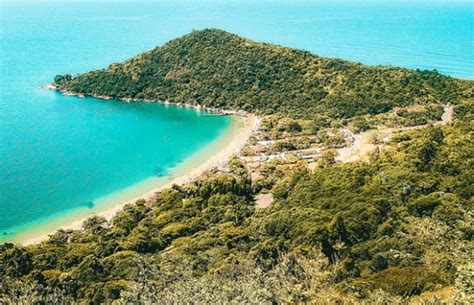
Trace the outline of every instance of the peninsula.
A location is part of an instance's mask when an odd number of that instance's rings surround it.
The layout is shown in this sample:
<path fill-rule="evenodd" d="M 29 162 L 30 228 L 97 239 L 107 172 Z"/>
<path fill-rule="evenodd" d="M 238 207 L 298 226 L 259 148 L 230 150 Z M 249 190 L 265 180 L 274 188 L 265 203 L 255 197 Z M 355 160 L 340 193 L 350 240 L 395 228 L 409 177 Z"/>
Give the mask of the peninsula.
<path fill-rule="evenodd" d="M 390 67 L 372 67 L 337 59 L 323 58 L 304 51 L 252 41 L 218 29 L 209 29 L 190 33 L 124 62 L 111 64 L 108 68 L 83 74 L 73 78 L 69 75 L 57 75 L 53 85 L 66 94 L 132 101 L 155 101 L 200 107 L 210 109 L 241 110 L 260 115 L 283 114 L 288 117 L 314 119 L 323 116 L 334 118 L 346 118 L 367 114 L 374 115 L 386 112 L 396 107 L 420 103 L 452 103 L 472 91 L 472 82 L 465 82 L 441 75 L 434 71 L 419 71 Z"/>

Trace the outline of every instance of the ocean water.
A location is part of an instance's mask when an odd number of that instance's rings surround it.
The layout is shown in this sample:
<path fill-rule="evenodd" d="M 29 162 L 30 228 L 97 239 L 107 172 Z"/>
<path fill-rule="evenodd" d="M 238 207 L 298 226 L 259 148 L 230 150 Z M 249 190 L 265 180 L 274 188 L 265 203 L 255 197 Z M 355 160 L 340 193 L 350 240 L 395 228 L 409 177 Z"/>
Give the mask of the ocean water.
<path fill-rule="evenodd" d="M 8 241 L 18 232 L 28 230 L 71 211 L 93 209 L 96 202 L 104 197 L 153 177 L 166 176 L 168 171 L 222 136 L 231 124 L 231 118 L 204 116 L 194 110 L 140 103 L 128 104 L 122 102 L 68 97 L 40 88 L 57 74 L 80 73 L 104 67 L 113 62 L 118 62 L 196 29 L 216 27 L 257 40 L 308 50 L 322 56 L 343 58 L 372 65 L 392 65 L 423 69 L 436 69 L 442 73 L 461 78 L 474 79 L 474 16 L 472 3 L 394 4 L 300 2 L 284 1 L 270 2 L 226 1 L 197 3 L 192 1 L 144 3 L 71 3 L 56 2 L 0 2 L 0 241 Z"/>

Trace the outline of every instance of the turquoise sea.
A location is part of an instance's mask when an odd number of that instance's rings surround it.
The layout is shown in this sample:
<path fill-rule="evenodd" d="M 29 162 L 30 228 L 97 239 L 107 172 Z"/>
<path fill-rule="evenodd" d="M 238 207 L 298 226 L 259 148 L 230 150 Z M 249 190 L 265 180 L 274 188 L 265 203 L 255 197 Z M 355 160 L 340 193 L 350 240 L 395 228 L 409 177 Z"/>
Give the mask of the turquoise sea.
<path fill-rule="evenodd" d="M 117 101 L 104 101 L 63 96 L 40 88 L 57 74 L 78 73 L 105 67 L 112 62 L 118 62 L 196 29 L 216 27 L 257 40 L 305 49 L 322 56 L 338 57 L 373 65 L 385 64 L 423 69 L 436 69 L 442 73 L 462 78 L 474 79 L 474 16 L 472 3 L 439 3 L 435 4 L 393 3 L 348 3 L 276 1 L 182 2 L 78 3 L 57 1 L 53 2 L 0 2 L 0 242 L 11 240 L 19 232 L 29 230 L 77 210 L 93 211 L 100 199 L 155 177 L 166 177 L 169 171 L 217 140 L 230 128 L 231 118 L 204 116 L 194 110 L 140 103 L 129 104 Z"/>

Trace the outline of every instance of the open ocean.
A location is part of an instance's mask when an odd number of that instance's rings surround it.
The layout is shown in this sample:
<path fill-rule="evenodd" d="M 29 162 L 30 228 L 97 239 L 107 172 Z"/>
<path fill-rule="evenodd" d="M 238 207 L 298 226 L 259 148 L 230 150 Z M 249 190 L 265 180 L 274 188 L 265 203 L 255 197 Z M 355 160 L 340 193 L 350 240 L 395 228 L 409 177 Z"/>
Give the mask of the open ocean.
<path fill-rule="evenodd" d="M 197 4 L 193 1 L 146 3 L 69 3 L 59 1 L 52 3 L 0 3 L 0 241 L 8 241 L 16 234 L 78 209 L 94 209 L 94 204 L 98 199 L 155 176 L 166 176 L 168 171 L 217 139 L 230 127 L 230 118 L 203 116 L 193 110 L 147 104 L 134 104 L 67 97 L 42 89 L 41 85 L 51 81 L 56 74 L 79 73 L 106 67 L 111 63 L 121 61 L 196 29 L 216 27 L 253 39 L 307 50 L 322 56 L 337 57 L 372 65 L 390 65 L 422 69 L 435 69 L 444 74 L 467 79 L 474 79 L 474 16 L 473 3 L 399 4 L 328 4 L 284 1 L 274 2 L 208 2 Z"/>

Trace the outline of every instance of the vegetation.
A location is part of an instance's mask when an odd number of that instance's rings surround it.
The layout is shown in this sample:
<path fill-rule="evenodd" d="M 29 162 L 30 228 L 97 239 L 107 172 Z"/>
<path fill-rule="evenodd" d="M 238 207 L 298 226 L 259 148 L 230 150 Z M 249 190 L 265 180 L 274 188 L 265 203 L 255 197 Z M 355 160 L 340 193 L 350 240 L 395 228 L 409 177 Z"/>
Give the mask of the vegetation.
<path fill-rule="evenodd" d="M 397 106 L 405 106 L 413 104 L 456 103 L 460 98 L 472 96 L 471 82 L 456 80 L 439 74 L 435 71 L 413 71 L 401 68 L 383 67 L 370 67 L 337 59 L 322 58 L 308 52 L 256 42 L 216 29 L 193 32 L 124 62 L 112 64 L 106 69 L 83 74 L 71 80 L 61 79 L 56 83 L 61 89 L 79 94 L 166 101 L 253 112 L 260 114 L 282 114 L 287 117 L 302 118 L 318 121 L 321 117 L 344 118 L 367 114 L 373 115 L 386 112 Z"/>
<path fill-rule="evenodd" d="M 288 302 L 308 302 L 316 300 L 355 302 L 360 298 L 397 301 L 419 295 L 426 300 L 444 298 L 468 302 L 473 300 L 469 290 L 469 267 L 472 262 L 473 146 L 473 122 L 457 121 L 454 125 L 446 127 L 431 127 L 400 134 L 369 163 L 356 162 L 339 165 L 329 162 L 311 172 L 302 164 L 289 170 L 277 164 L 269 172 L 266 188 L 271 191 L 275 199 L 270 208 L 256 211 L 253 196 L 263 185 L 253 185 L 245 168 L 236 160 L 231 161 L 231 173 L 214 172 L 182 187 L 175 186 L 158 194 L 153 202 L 140 201 L 128 206 L 109 223 L 97 216 L 85 222 L 82 231 L 59 231 L 43 244 L 24 247 L 8 244 L 1 247 L 0 258 L 1 296 L 14 303 L 23 297 L 45 300 L 53 295 L 64 300 L 81 300 L 93 303 L 108 302 L 153 302 L 179 300 L 196 303 L 215 300 L 257 303 Z"/>
<path fill-rule="evenodd" d="M 278 160 L 263 164 L 256 179 L 238 159 L 230 160 L 228 172 L 212 171 L 188 184 L 165 189 L 148 202 L 141 200 L 127 206 L 109 222 L 99 217 L 88 218 L 80 231 L 61 230 L 39 245 L 24 246 L 9 244 L 0 245 L 0 303 L 14 304 L 81 303 L 87 304 L 250 303 L 254 304 L 303 303 L 474 303 L 472 286 L 474 151 L 473 104 L 471 83 L 448 78 L 435 73 L 384 67 L 368 67 L 339 60 L 321 58 L 305 52 L 254 42 L 217 30 L 207 30 L 192 33 L 123 63 L 76 77 L 59 76 L 54 79 L 61 89 L 83 94 L 167 100 L 270 114 L 262 123 L 262 131 L 275 140 L 268 150 L 304 149 L 317 142 L 328 144 L 313 170 L 304 161 L 289 163 Z M 375 151 L 368 162 L 337 163 L 335 149 L 344 145 L 344 137 L 336 130 L 344 125 L 360 133 L 387 119 L 409 125 L 439 119 L 445 102 L 455 103 L 455 122 L 445 126 L 432 126 L 399 133 L 385 146 Z M 272 193 L 273 201 L 265 210 L 255 208 L 255 196 L 263 192 Z M 285 141 L 292 134 L 294 141 Z"/>
<path fill-rule="evenodd" d="M 72 76 L 69 74 L 65 74 L 67 75 L 56 75 L 54 79 L 54 83 L 58 85 L 61 85 L 67 82 L 72 80 Z"/>

